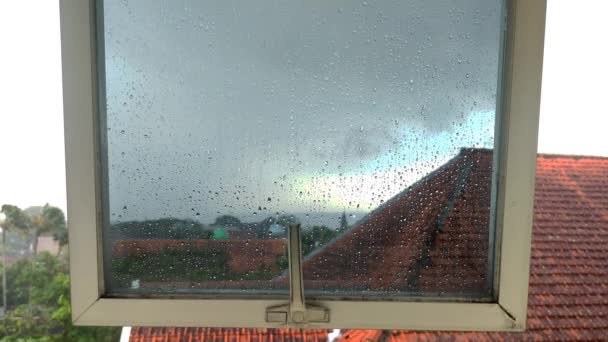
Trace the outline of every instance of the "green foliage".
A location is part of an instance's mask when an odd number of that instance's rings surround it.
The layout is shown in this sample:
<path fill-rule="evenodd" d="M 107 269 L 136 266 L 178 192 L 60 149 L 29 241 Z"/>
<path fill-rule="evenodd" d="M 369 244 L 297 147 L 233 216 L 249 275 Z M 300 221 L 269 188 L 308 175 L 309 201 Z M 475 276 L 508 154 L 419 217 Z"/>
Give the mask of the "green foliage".
<path fill-rule="evenodd" d="M 31 223 L 31 218 L 22 210 L 16 206 L 6 204 L 2 206 L 1 211 L 5 216 L 5 220 L 2 225 L 2 228 L 11 231 L 17 231 L 26 232 L 30 229 Z"/>
<path fill-rule="evenodd" d="M 7 286 L 8 290 L 7 297 L 9 308 L 15 307 L 19 305 L 34 302 L 47 305 L 52 304 L 53 299 L 48 297 L 49 293 L 46 288 L 52 281 L 56 274 L 67 273 L 67 266 L 61 263 L 59 259 L 46 252 L 41 253 L 32 260 L 28 259 L 23 259 L 18 261 L 7 269 Z"/>
<path fill-rule="evenodd" d="M 314 226 L 311 230 L 303 234 L 302 239 L 302 254 L 305 255 L 322 246 L 337 236 L 337 232 L 325 226 Z"/>
<path fill-rule="evenodd" d="M 56 207 L 46 204 L 42 209 L 42 213 L 38 216 L 34 216 L 33 220 L 35 224 L 36 230 L 37 235 L 54 234 L 60 232 L 66 231 L 66 223 L 65 216 L 62 210 Z"/>
<path fill-rule="evenodd" d="M 59 245 L 59 249 L 57 254 L 60 255 L 63 248 L 65 246 L 68 244 L 68 233 L 67 229 L 53 233 L 53 238 Z"/>
<path fill-rule="evenodd" d="M 48 307 L 36 305 L 21 305 L 10 311 L 5 317 L 3 324 L 0 328 L 0 337 L 2 342 L 11 341 L 53 341 L 48 335 L 60 330 L 60 322 L 51 320 L 51 313 Z"/>
<path fill-rule="evenodd" d="M 62 210 L 56 207 L 47 204 L 42 207 L 31 207 L 23 210 L 13 205 L 3 205 L 1 211 L 5 214 L 6 218 L 3 227 L 10 231 L 18 231 L 31 236 L 35 255 L 37 252 L 37 247 L 38 237 L 42 235 L 51 235 L 59 237 L 64 234 L 67 235 L 66 221 L 65 216 Z"/>
<path fill-rule="evenodd" d="M 71 317 L 69 279 L 66 266 L 60 259 L 45 252 L 30 260 L 22 260 L 10 266 L 7 270 L 9 290 L 8 294 L 10 306 L 3 323 L 0 327 L 0 341 L 4 342 L 31 341 L 45 342 L 64 341 L 118 341 L 120 334 L 121 328 L 93 327 L 76 327 L 71 324 Z"/>

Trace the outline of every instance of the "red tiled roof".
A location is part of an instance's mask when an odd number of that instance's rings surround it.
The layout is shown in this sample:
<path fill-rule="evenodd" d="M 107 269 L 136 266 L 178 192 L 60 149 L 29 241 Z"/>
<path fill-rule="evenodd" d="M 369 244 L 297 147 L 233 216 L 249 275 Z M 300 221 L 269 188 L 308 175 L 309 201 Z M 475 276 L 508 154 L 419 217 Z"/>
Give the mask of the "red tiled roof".
<path fill-rule="evenodd" d="M 362 222 L 350 230 L 343 236 L 306 259 L 303 265 L 306 289 L 330 289 L 336 285 L 341 289 L 364 290 L 396 292 L 410 291 L 418 293 L 440 294 L 445 293 L 464 293 L 489 296 L 490 285 L 487 278 L 492 162 L 492 154 L 490 150 L 463 149 L 461 153 L 444 165 L 374 211 Z"/>
<path fill-rule="evenodd" d="M 180 250 L 199 249 L 204 247 L 215 248 L 226 252 L 230 257 L 228 262 L 231 270 L 237 272 L 245 272 L 257 270 L 262 264 L 273 270 L 277 271 L 276 259 L 285 253 L 286 241 L 277 239 L 273 240 L 269 239 L 265 240 L 216 240 L 202 239 L 180 240 L 156 239 L 143 239 L 139 240 L 117 240 L 113 242 L 112 256 L 118 258 L 135 255 L 149 255 L 161 253 L 169 249 Z"/>
<path fill-rule="evenodd" d="M 498 340 L 523 341 L 604 341 L 608 340 L 608 158 L 575 156 L 540 155 L 537 160 L 536 190 L 528 308 L 528 326 L 526 331 L 521 333 L 451 332 L 422 332 L 400 331 L 381 332 L 372 330 L 351 330 L 342 333 L 340 341 L 358 341 L 366 339 L 370 341 L 494 341 Z"/>
<path fill-rule="evenodd" d="M 486 276 L 487 265 L 489 206 L 492 160 L 490 151 L 467 149 L 448 163 L 371 214 L 368 219 L 307 259 L 304 264 L 306 288 L 330 288 L 338 284 L 356 289 L 369 289 L 381 291 L 468 292 L 478 293 L 488 288 Z M 453 341 L 536 340 L 548 341 L 569 340 L 603 340 L 608 334 L 608 158 L 540 155 L 537 164 L 537 181 L 528 312 L 528 331 L 521 333 L 468 333 L 355 330 L 343 331 L 340 341 Z M 223 330 L 226 341 L 234 338 L 233 330 Z M 289 341 L 292 335 L 286 330 L 281 339 Z M 255 333 L 259 329 L 235 329 Z"/>
<path fill-rule="evenodd" d="M 298 329 L 258 329 L 236 328 L 163 328 L 135 327 L 131 329 L 130 342 L 192 342 L 196 341 L 213 342 L 228 342 L 235 341 L 258 342 L 274 341 L 289 342 L 323 342 L 327 341 L 328 330 L 310 329 L 306 330 Z"/>

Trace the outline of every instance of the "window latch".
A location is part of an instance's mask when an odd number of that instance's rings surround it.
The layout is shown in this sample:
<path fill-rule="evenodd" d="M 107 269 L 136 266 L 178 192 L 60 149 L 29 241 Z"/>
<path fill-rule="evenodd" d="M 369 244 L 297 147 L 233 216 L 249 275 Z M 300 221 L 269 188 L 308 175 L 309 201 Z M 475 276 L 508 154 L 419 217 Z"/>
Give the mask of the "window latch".
<path fill-rule="evenodd" d="M 283 323 L 288 326 L 302 326 L 308 323 L 319 322 L 329 322 L 329 310 L 321 306 L 306 304 L 304 297 L 303 279 L 300 224 L 294 224 L 288 226 L 288 266 L 290 293 L 290 300 L 288 304 L 269 307 L 266 310 L 266 322 Z"/>

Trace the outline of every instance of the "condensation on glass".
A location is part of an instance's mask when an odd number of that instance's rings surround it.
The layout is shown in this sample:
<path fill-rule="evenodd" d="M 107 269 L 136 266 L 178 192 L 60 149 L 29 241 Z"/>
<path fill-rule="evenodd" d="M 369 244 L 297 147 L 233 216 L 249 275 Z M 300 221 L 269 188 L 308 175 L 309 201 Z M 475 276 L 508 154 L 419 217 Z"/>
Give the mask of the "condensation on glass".
<path fill-rule="evenodd" d="M 98 34 L 101 144 L 102 148 L 104 211 L 103 238 L 107 293 L 111 295 L 154 294 L 273 295 L 287 292 L 286 226 L 299 223 L 302 228 L 306 295 L 313 296 L 367 297 L 432 296 L 486 298 L 491 294 L 493 255 L 494 156 L 504 16 L 503 1 L 278 1 L 130 1 L 104 0 L 98 11 Z"/>

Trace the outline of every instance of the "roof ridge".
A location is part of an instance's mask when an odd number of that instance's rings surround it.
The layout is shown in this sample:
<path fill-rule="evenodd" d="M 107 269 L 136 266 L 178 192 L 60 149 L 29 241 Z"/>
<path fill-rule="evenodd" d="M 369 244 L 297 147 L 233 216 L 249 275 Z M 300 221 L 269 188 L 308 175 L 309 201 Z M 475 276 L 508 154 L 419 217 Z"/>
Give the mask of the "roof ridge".
<path fill-rule="evenodd" d="M 303 264 L 333 246 L 337 242 L 352 232 L 362 227 L 379 212 L 390 206 L 395 202 L 417 189 L 427 182 L 443 172 L 443 171 L 459 161 L 460 159 L 465 157 L 465 153 L 478 152 L 491 152 L 491 149 L 473 148 L 461 148 L 459 153 L 450 158 L 449 160 L 423 177 L 408 186 L 402 191 L 395 195 L 373 210 L 365 215 L 353 225 L 346 230 L 307 255 L 303 257 Z M 277 277 L 278 278 L 283 276 L 283 274 Z"/>
<path fill-rule="evenodd" d="M 473 167 L 472 163 L 468 161 L 466 157 L 463 157 L 464 161 L 464 167 L 458 169 L 458 174 L 453 191 L 451 191 L 446 204 L 442 210 L 441 210 L 436 222 L 436 227 L 430 233 L 422 248 L 422 252 L 420 256 L 413 264 L 413 270 L 407 280 L 408 287 L 416 289 L 418 285 L 423 268 L 430 262 L 432 262 L 430 253 L 433 248 L 434 243 L 438 233 L 443 231 L 444 225 L 449 213 L 453 209 L 455 200 L 461 195 L 466 180 L 469 176 Z M 461 150 L 458 157 L 469 151 Z"/>
<path fill-rule="evenodd" d="M 589 159 L 608 160 L 608 155 L 605 156 L 599 155 L 571 154 L 563 153 L 537 153 L 537 157 L 544 158 L 556 158 L 579 159 Z M 463 147 L 460 150 L 460 154 L 465 153 L 489 153 L 493 152 L 493 149 L 487 148 Z"/>
<path fill-rule="evenodd" d="M 543 153 L 537 153 L 537 158 L 555 159 L 560 158 L 577 160 L 580 159 L 585 159 L 604 160 L 608 161 L 608 156 L 587 155 L 565 154 Z"/>

